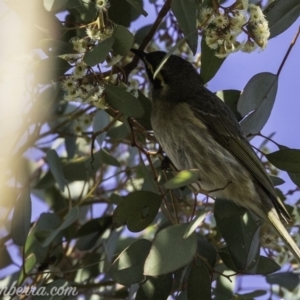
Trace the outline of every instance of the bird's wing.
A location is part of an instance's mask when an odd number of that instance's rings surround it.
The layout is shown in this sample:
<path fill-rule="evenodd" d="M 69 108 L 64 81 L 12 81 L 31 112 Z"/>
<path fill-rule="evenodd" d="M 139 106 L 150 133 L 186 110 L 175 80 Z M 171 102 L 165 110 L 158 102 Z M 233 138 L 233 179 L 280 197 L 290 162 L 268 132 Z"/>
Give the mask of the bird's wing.
<path fill-rule="evenodd" d="M 234 115 L 226 105 L 216 96 L 211 92 L 205 88 L 201 93 L 201 100 L 193 103 L 189 103 L 197 118 L 198 118 L 204 122 L 216 141 L 229 151 L 232 155 L 238 159 L 241 163 L 252 175 L 255 180 L 271 198 L 276 209 L 285 219 L 290 220 L 290 217 L 283 203 L 277 196 L 272 183 L 264 167 L 249 143 L 242 133 L 240 126 Z"/>

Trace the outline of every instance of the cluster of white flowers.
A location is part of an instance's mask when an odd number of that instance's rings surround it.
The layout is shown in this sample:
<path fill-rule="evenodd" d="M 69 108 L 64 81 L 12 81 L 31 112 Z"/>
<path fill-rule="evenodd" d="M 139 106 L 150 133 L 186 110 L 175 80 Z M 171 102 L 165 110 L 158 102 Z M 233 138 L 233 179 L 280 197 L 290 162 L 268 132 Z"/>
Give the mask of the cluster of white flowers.
<path fill-rule="evenodd" d="M 246 52 L 252 52 L 258 47 L 265 49 L 270 33 L 267 22 L 260 7 L 253 4 L 248 4 L 248 0 L 236 0 L 236 2 L 229 7 L 225 8 L 220 6 L 216 9 L 209 7 L 204 7 L 199 11 L 198 23 L 199 27 L 204 30 L 204 37 L 208 46 L 216 51 L 216 56 L 221 58 L 239 50 Z M 242 41 L 238 40 L 243 32 L 247 37 L 246 41 Z"/>
<path fill-rule="evenodd" d="M 96 3 L 96 8 L 100 11 L 106 11 L 110 6 L 110 4 L 108 0 L 96 0 L 95 5 Z"/>
<path fill-rule="evenodd" d="M 75 119 L 73 125 L 72 123 L 73 130 L 75 134 L 82 134 L 85 130 L 86 132 L 87 128 L 91 126 L 92 124 L 95 113 L 91 113 L 89 114 L 84 114 L 80 116 Z"/>

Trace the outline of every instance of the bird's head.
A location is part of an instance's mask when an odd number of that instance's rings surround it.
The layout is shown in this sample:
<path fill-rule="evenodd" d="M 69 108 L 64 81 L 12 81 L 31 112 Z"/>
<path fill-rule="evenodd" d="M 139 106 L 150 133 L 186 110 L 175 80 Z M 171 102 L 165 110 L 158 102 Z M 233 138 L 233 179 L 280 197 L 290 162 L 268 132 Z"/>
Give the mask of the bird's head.
<path fill-rule="evenodd" d="M 164 63 L 161 69 L 157 73 L 156 71 L 159 66 L 164 59 L 167 53 L 162 51 L 156 51 L 148 53 L 135 49 L 130 49 L 134 53 L 144 62 L 147 74 L 152 84 L 154 90 L 156 89 L 160 89 L 166 86 L 182 86 L 184 80 L 185 82 L 191 79 L 195 80 L 199 76 L 194 67 L 190 63 L 183 59 L 175 55 L 171 55 Z"/>

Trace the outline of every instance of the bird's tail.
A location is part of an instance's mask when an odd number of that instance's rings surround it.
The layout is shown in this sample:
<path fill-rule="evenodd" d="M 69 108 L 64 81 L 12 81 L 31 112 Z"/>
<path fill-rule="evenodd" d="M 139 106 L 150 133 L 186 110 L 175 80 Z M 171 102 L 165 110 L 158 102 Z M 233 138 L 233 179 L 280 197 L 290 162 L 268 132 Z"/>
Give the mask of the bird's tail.
<path fill-rule="evenodd" d="M 285 243 L 286 245 L 293 254 L 295 258 L 298 262 L 300 265 L 300 250 L 299 248 L 288 232 L 285 227 L 282 223 L 274 207 L 267 212 L 267 216 L 268 220 L 273 226 L 279 234 L 282 239 Z"/>

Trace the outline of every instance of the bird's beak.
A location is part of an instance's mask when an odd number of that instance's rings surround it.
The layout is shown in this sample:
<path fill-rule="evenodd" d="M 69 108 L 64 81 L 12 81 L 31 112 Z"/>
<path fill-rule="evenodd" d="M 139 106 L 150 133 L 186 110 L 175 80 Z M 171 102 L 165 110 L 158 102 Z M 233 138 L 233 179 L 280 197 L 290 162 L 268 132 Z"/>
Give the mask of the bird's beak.
<path fill-rule="evenodd" d="M 138 57 L 144 61 L 144 56 L 145 58 L 146 54 L 144 51 L 137 49 L 135 49 L 133 48 L 129 50 L 132 52 Z"/>

